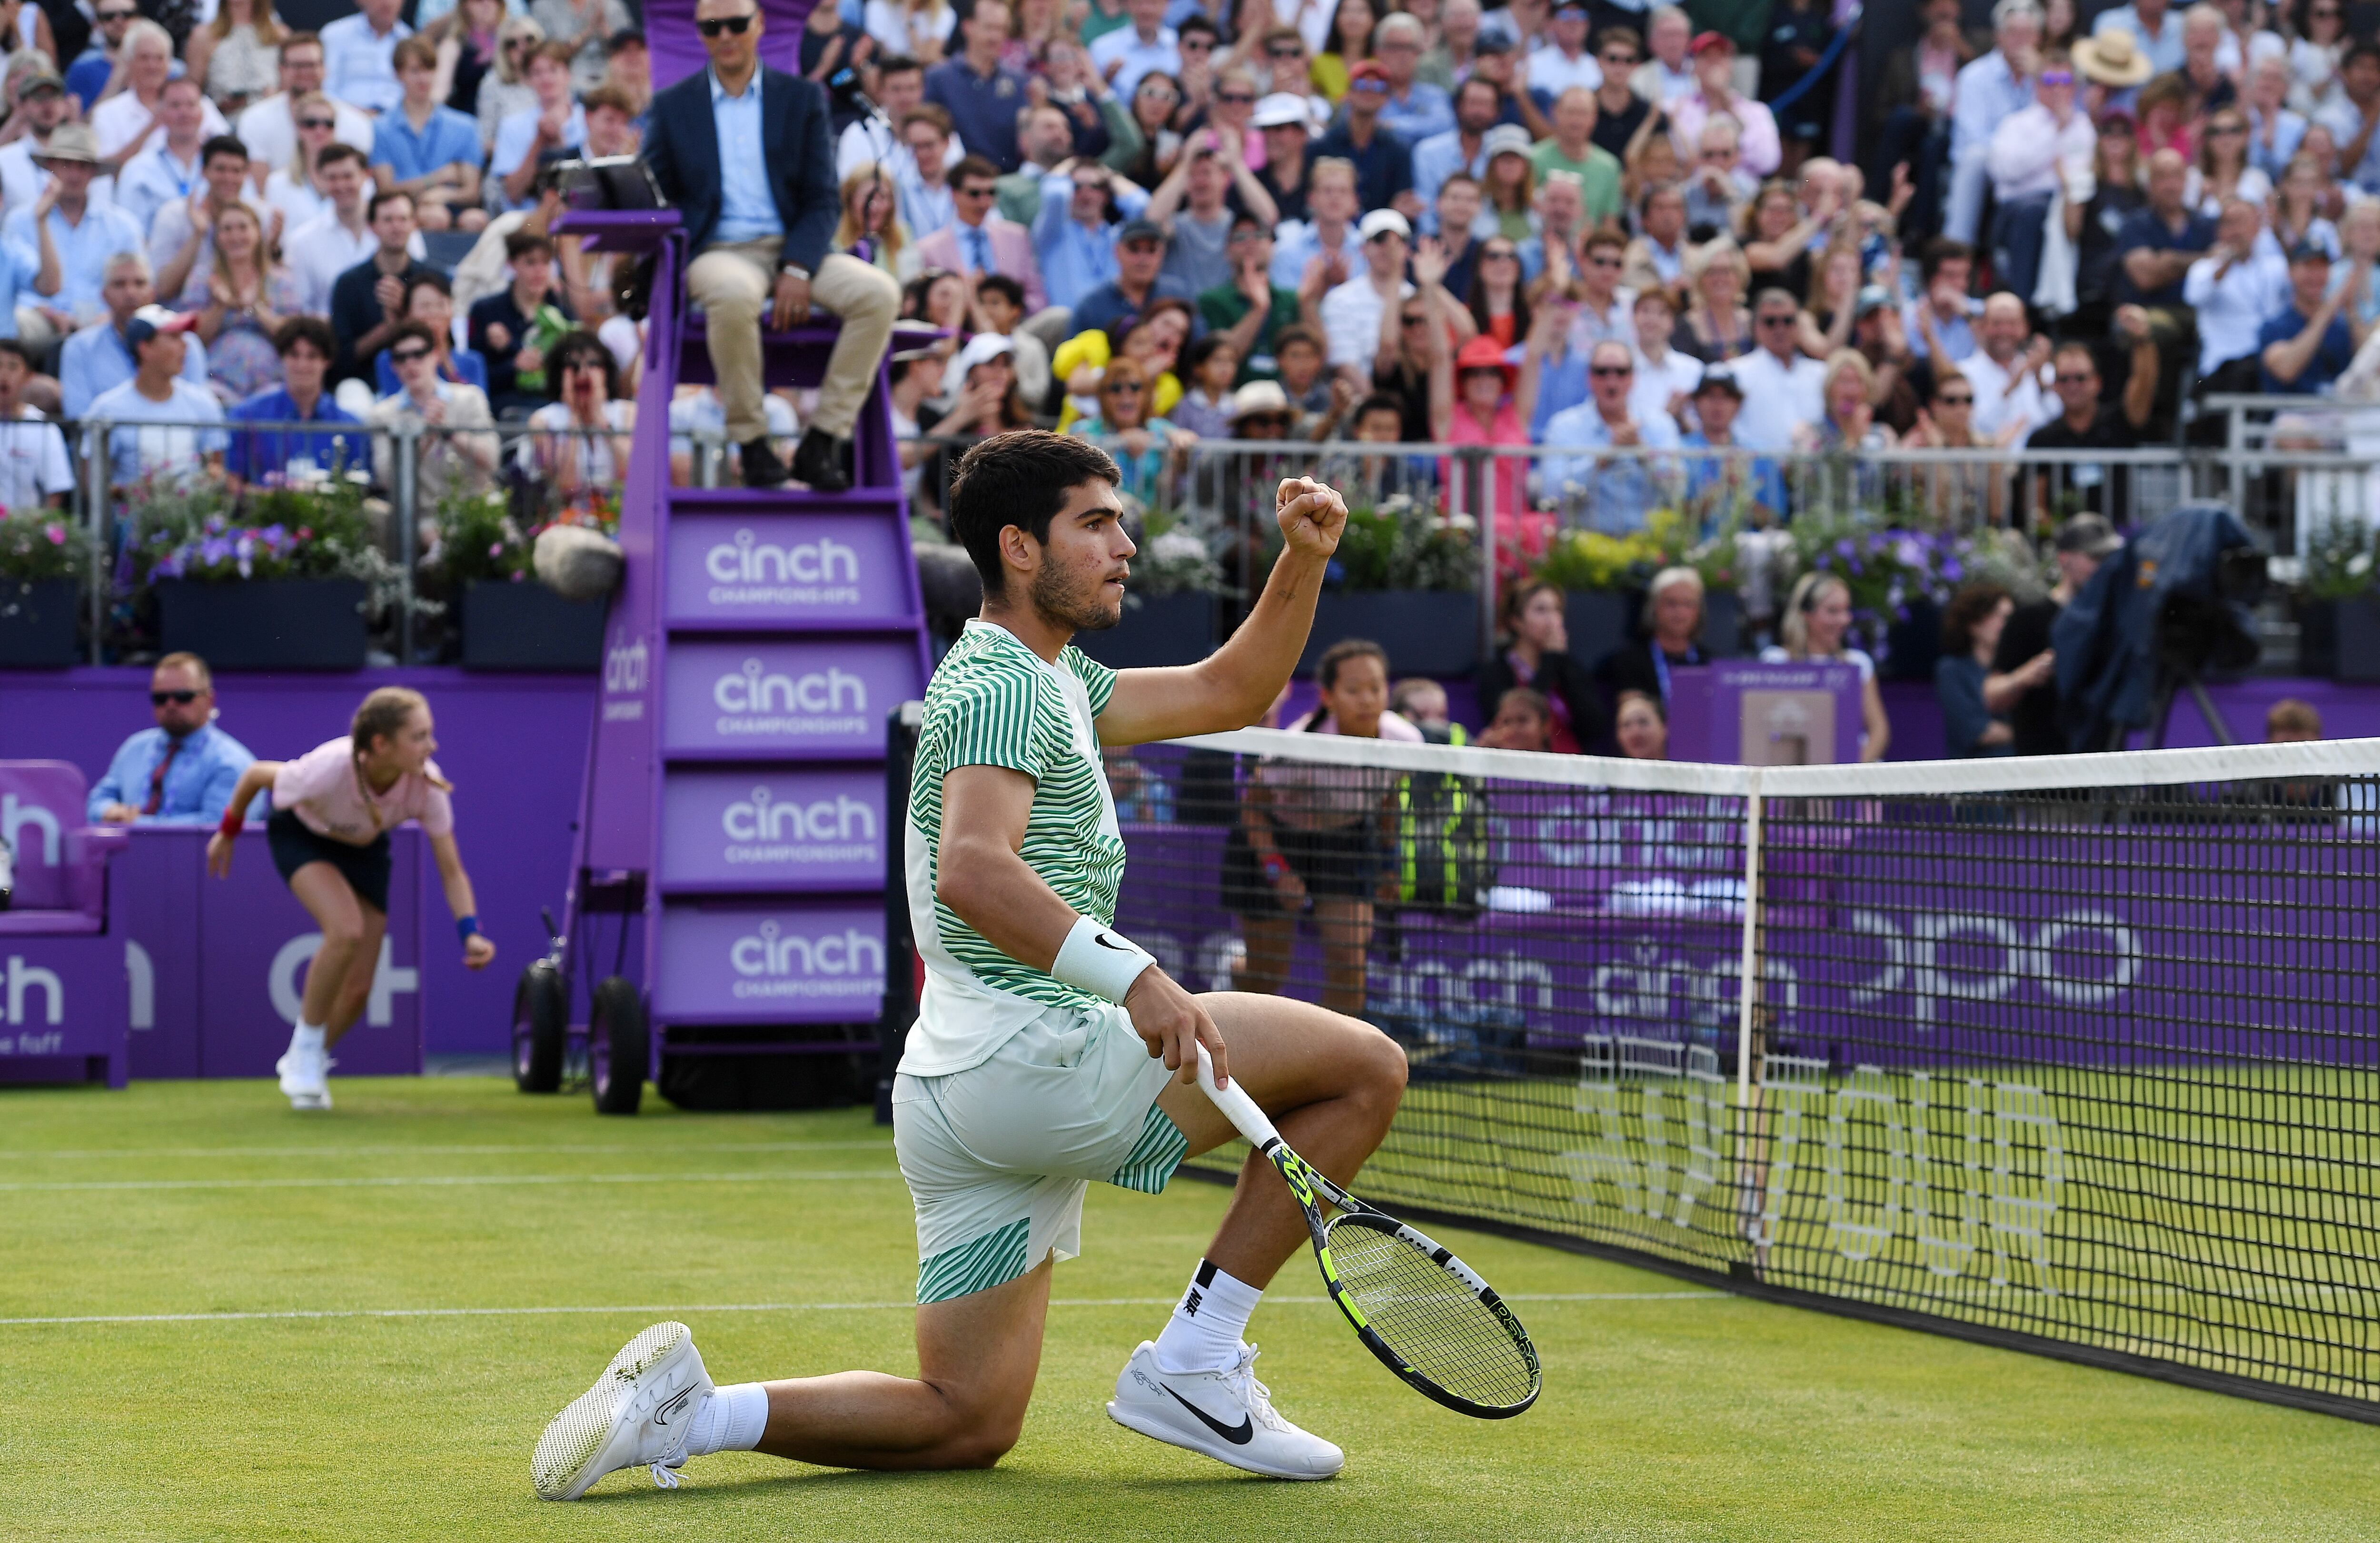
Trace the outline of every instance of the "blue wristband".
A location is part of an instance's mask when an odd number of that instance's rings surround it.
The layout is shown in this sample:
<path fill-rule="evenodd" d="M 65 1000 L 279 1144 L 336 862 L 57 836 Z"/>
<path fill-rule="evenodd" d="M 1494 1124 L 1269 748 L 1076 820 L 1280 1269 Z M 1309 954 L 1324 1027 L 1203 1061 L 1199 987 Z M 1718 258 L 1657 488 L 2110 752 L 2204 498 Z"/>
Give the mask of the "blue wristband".
<path fill-rule="evenodd" d="M 466 943 L 473 937 L 480 934 L 480 928 L 476 915 L 463 917 L 456 919 L 455 927 L 459 939 Z"/>

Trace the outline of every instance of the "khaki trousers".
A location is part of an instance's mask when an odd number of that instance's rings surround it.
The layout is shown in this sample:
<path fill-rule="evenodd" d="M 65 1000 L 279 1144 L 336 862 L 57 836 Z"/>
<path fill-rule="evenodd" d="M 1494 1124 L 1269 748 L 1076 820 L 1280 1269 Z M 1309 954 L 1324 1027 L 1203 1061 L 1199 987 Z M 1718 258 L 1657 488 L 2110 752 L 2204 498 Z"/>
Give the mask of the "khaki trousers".
<path fill-rule="evenodd" d="M 738 445 L 766 437 L 760 318 L 773 298 L 781 240 L 773 237 L 737 243 L 713 243 L 687 266 L 687 294 L 706 313 L 709 348 L 729 440 Z M 831 253 L 820 264 L 811 283 L 812 305 L 839 318 L 843 324 L 819 390 L 809 427 L 842 439 L 852 435 L 858 411 L 877 379 L 901 301 L 898 284 L 890 275 L 844 253 Z"/>

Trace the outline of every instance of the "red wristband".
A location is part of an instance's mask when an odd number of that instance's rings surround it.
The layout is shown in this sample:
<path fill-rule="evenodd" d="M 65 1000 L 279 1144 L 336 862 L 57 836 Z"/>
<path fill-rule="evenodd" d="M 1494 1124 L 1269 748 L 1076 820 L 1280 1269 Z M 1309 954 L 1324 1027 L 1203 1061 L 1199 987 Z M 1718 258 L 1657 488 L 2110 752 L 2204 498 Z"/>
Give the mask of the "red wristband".
<path fill-rule="evenodd" d="M 227 808 L 219 825 L 219 833 L 227 838 L 237 838 L 245 822 L 244 811 L 237 808 Z"/>

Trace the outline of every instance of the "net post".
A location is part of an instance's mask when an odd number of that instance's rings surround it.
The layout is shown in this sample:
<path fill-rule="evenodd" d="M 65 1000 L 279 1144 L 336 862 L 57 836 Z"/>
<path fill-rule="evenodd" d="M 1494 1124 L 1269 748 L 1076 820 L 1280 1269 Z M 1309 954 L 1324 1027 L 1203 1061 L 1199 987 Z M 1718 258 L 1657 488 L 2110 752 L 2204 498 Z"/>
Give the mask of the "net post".
<path fill-rule="evenodd" d="M 1744 818 L 1744 902 L 1740 959 L 1738 1029 L 1738 1108 L 1750 1108 L 1750 1066 L 1758 977 L 1757 930 L 1760 907 L 1759 887 L 1763 807 L 1762 769 L 1749 769 Z"/>

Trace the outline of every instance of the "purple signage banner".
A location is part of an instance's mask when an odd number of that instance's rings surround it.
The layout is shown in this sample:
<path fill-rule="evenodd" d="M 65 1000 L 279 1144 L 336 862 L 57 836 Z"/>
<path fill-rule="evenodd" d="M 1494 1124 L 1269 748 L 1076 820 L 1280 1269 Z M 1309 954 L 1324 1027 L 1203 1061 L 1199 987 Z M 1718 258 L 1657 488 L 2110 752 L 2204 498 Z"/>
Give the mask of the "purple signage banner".
<path fill-rule="evenodd" d="M 111 1087 L 124 1087 L 128 1073 L 128 956 L 123 939 L 102 935 L 66 936 L 12 932 L 0 938 L 0 1082 L 105 1079 Z"/>
<path fill-rule="evenodd" d="M 747 641 L 673 643 L 668 659 L 664 746 L 671 752 L 744 754 L 756 758 L 876 757 L 883 754 L 888 713 L 900 703 L 923 695 L 917 648 L 912 641 Z"/>
<path fill-rule="evenodd" d="M 858 1022 L 873 1020 L 880 1011 L 886 960 L 881 906 L 807 907 L 673 905 L 663 908 L 658 953 L 659 978 L 653 992 L 653 1016 L 658 1023 L 718 1025 Z"/>
<path fill-rule="evenodd" d="M 668 532 L 667 619 L 674 624 L 737 623 L 774 626 L 907 622 L 910 614 L 905 559 L 894 515 L 779 515 L 685 514 L 673 518 Z"/>
<path fill-rule="evenodd" d="M 78 768 L 63 760 L 0 761 L 0 839 L 7 842 L 15 860 L 15 907 L 21 910 L 75 909 L 84 898 L 76 893 L 74 855 L 69 851 L 68 833 L 86 823 L 87 780 Z"/>
<path fill-rule="evenodd" d="M 882 774 L 869 770 L 710 772 L 680 769 L 667 775 L 663 792 L 662 877 L 664 887 L 772 891 L 881 887 L 886 872 L 885 782 Z"/>

